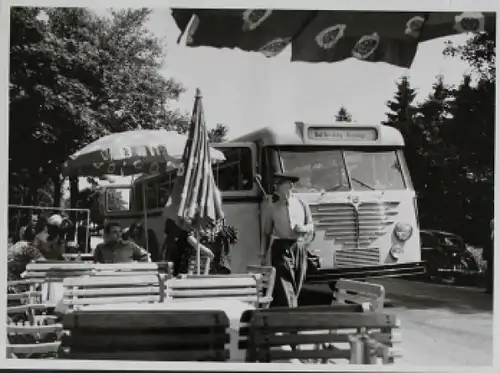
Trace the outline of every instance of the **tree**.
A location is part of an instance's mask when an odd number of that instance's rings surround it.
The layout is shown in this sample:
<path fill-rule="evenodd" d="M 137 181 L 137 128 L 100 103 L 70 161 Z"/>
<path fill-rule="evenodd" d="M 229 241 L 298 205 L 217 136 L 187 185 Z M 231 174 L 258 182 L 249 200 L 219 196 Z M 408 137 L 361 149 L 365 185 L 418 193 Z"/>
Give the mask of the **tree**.
<path fill-rule="evenodd" d="M 110 18 L 98 17 L 86 8 L 11 8 L 10 95 L 10 144 L 22 143 L 23 147 L 9 147 L 10 171 L 9 183 L 17 199 L 29 204 L 37 204 L 37 191 L 49 183 L 53 186 L 55 203 L 60 200 L 61 188 L 60 166 L 70 155 L 83 146 L 107 133 L 138 128 L 163 128 L 175 125 L 184 119 L 179 111 L 170 109 L 169 102 L 177 99 L 183 91 L 182 86 L 173 80 L 166 80 L 159 72 L 165 56 L 163 47 L 158 39 L 143 27 L 151 11 L 144 9 L 113 11 Z M 21 192 L 14 185 L 24 184 L 25 189 Z"/>
<path fill-rule="evenodd" d="M 341 106 L 335 116 L 335 121 L 338 122 L 352 122 L 352 116 L 344 106 Z"/>
<path fill-rule="evenodd" d="M 213 143 L 219 143 L 227 141 L 227 137 L 228 129 L 224 124 L 219 123 L 215 128 L 209 130 L 208 133 L 209 141 Z"/>
<path fill-rule="evenodd" d="M 483 32 L 485 33 L 476 34 L 463 45 L 458 46 L 449 41 L 443 53 L 444 55 L 453 57 L 456 56 L 469 63 L 469 64 L 482 79 L 491 80 L 496 80 L 496 37 L 495 32 Z"/>
<path fill-rule="evenodd" d="M 452 92 L 451 88 L 444 84 L 443 76 L 438 76 L 433 86 L 433 90 L 427 97 L 425 101 L 418 106 L 420 117 L 415 124 L 421 132 L 420 141 L 415 149 L 418 161 L 420 165 L 419 169 L 426 171 L 418 173 L 419 178 L 415 183 L 418 187 L 421 216 L 420 216 L 422 227 L 440 227 L 444 229 L 450 221 L 449 212 L 445 207 L 449 183 L 454 179 L 453 172 L 449 167 L 449 157 L 451 150 L 442 137 L 443 126 L 450 118 L 450 99 Z"/>

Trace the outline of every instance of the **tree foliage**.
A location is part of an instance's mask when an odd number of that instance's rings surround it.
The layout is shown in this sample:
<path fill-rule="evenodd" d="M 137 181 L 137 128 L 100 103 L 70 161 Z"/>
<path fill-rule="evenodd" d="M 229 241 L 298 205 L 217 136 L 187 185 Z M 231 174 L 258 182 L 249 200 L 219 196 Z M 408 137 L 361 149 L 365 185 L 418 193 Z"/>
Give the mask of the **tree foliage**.
<path fill-rule="evenodd" d="M 335 116 L 335 121 L 338 122 L 352 122 L 352 116 L 344 106 L 341 106 Z"/>
<path fill-rule="evenodd" d="M 471 38 L 463 45 L 456 46 L 449 42 L 443 54 L 465 60 L 470 64 L 477 79 L 470 76 L 464 76 L 462 83 L 456 87 L 446 85 L 442 76 L 438 76 L 430 94 L 420 103 L 415 102 L 416 92 L 405 77 L 398 81 L 394 99 L 387 103 L 389 110 L 385 124 L 400 129 L 406 143 L 405 155 L 419 200 L 421 228 L 445 230 L 462 235 L 469 244 L 484 245 L 488 237 L 488 224 L 493 215 L 494 158 L 495 102 L 495 40 L 492 34 L 480 34 Z"/>
<path fill-rule="evenodd" d="M 217 124 L 215 128 L 210 129 L 208 133 L 209 141 L 213 143 L 219 143 L 227 141 L 228 127 L 223 124 L 219 123 L 220 124 Z"/>
<path fill-rule="evenodd" d="M 11 171 L 9 181 L 11 188 L 10 199 L 13 203 L 38 204 L 38 189 L 45 189 L 48 184 L 52 185 L 55 205 L 60 199 L 62 182 L 59 167 L 70 155 L 86 144 L 108 133 L 140 128 L 163 128 L 175 126 L 183 120 L 183 114 L 170 108 L 170 103 L 178 98 L 183 91 L 182 86 L 173 80 L 165 79 L 159 72 L 165 56 L 164 49 L 159 40 L 144 27 L 150 13 L 147 9 L 122 10 L 112 12 L 109 18 L 99 17 L 90 10 L 83 8 L 11 8 L 10 99 L 10 144 L 24 144 L 10 147 L 9 156 Z"/>
<path fill-rule="evenodd" d="M 493 81 L 496 79 L 496 37 L 495 32 L 485 32 L 476 35 L 469 39 L 467 41 L 464 45 L 456 45 L 451 42 L 447 42 L 447 45 L 444 51 L 444 55 L 453 57 L 457 56 L 468 63 L 482 79 Z"/>

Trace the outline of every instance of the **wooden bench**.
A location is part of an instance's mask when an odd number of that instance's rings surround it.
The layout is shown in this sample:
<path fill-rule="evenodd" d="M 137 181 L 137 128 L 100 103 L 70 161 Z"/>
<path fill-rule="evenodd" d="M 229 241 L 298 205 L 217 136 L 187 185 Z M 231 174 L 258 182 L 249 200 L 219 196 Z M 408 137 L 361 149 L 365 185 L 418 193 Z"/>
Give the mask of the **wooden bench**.
<path fill-rule="evenodd" d="M 69 278 L 64 281 L 64 305 L 72 309 L 84 306 L 104 304 L 129 303 L 146 303 L 163 302 L 165 291 L 164 287 L 165 283 L 163 276 L 159 274 L 153 275 L 144 274 L 139 276 L 87 276 L 76 278 Z"/>
<path fill-rule="evenodd" d="M 340 359 L 355 364 L 372 363 L 378 358 L 382 358 L 384 364 L 392 363 L 394 358 L 400 356 L 399 351 L 393 349 L 393 344 L 400 341 L 399 335 L 395 332 L 399 327 L 399 321 L 395 316 L 372 312 L 367 312 L 362 305 L 338 304 L 330 306 L 317 306 L 301 307 L 293 309 L 285 308 L 279 308 L 248 311 L 242 315 L 239 348 L 246 349 L 248 362 L 269 362 L 289 360 L 317 360 L 324 362 Z"/>
<path fill-rule="evenodd" d="M 381 311 L 384 309 L 385 295 L 385 290 L 382 285 L 346 279 L 339 279 L 336 285 L 336 289 L 334 293 L 334 303 L 353 304 L 369 304 L 373 311 Z"/>
<path fill-rule="evenodd" d="M 167 299 L 179 299 L 224 298 L 234 299 L 250 303 L 257 307 L 259 303 L 259 295 L 258 282 L 260 279 L 260 275 L 232 276 L 187 276 L 184 278 L 174 278 L 167 281 L 166 283 Z"/>
<path fill-rule="evenodd" d="M 105 311 L 90 311 L 80 310 L 65 316 L 63 324 L 68 335 L 63 338 L 60 358 L 88 360 L 131 360 L 154 361 L 225 361 L 229 359 L 229 351 L 226 345 L 229 341 L 229 319 L 223 311 L 175 311 L 171 310 Z"/>
<path fill-rule="evenodd" d="M 62 334 L 62 325 L 55 322 L 55 317 L 44 315 L 48 310 L 46 306 L 42 304 L 25 304 L 7 308 L 7 323 L 6 327 L 7 337 L 7 344 L 6 349 L 8 358 L 52 357 L 55 357 L 59 347 Z"/>

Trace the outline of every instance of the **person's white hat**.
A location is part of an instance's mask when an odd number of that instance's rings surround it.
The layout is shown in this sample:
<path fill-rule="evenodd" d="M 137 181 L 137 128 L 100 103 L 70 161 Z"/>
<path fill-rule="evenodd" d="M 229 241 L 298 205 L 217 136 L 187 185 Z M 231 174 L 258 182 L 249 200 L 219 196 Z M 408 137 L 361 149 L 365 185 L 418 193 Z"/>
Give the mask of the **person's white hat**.
<path fill-rule="evenodd" d="M 54 226 L 58 227 L 62 225 L 63 221 L 63 220 L 62 216 L 58 214 L 53 214 L 55 215 L 50 216 L 47 221 L 48 225 Z"/>

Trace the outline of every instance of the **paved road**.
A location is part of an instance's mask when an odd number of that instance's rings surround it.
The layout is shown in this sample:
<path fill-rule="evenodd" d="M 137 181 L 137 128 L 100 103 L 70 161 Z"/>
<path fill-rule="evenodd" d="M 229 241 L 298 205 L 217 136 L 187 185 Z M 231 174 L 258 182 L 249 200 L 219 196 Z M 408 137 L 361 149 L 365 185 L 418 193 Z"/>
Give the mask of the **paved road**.
<path fill-rule="evenodd" d="M 493 321 L 492 302 L 492 296 L 483 294 L 481 289 L 449 286 L 394 279 L 374 280 L 385 287 L 389 302 L 387 312 L 394 312 L 401 318 L 404 356 L 398 364 L 426 366 L 484 365 L 491 366 L 492 362 Z M 317 286 L 306 286 L 301 302 L 305 304 L 328 304 L 331 298 L 331 292 L 327 286 Z"/>

